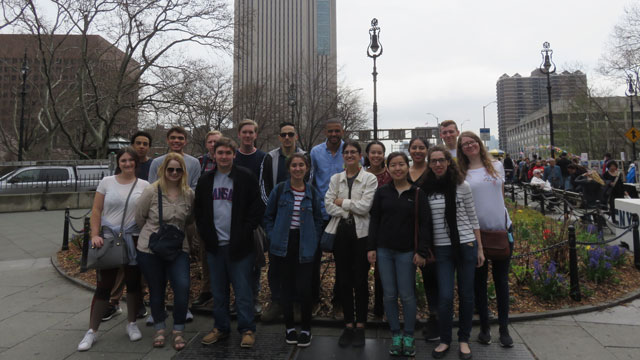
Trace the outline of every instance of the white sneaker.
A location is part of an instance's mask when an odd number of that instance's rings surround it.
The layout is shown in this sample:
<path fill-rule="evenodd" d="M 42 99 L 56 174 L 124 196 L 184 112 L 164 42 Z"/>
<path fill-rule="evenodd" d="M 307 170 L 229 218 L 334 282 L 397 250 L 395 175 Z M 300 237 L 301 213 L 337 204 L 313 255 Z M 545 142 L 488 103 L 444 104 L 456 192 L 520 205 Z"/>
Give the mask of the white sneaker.
<path fill-rule="evenodd" d="M 146 324 L 146 326 L 150 326 L 154 325 L 154 320 L 151 314 L 147 317 L 147 318 L 145 322 Z"/>
<path fill-rule="evenodd" d="M 140 340 L 142 337 L 142 335 L 138 327 L 135 322 L 127 323 L 126 330 L 129 337 L 132 342 Z"/>
<path fill-rule="evenodd" d="M 86 333 L 82 340 L 79 344 L 77 350 L 80 351 L 85 351 L 89 350 L 92 346 L 96 339 L 96 333 L 91 329 L 89 329 Z"/>
<path fill-rule="evenodd" d="M 186 315 L 186 322 L 188 322 L 193 321 L 194 317 L 190 310 L 188 308 Z"/>

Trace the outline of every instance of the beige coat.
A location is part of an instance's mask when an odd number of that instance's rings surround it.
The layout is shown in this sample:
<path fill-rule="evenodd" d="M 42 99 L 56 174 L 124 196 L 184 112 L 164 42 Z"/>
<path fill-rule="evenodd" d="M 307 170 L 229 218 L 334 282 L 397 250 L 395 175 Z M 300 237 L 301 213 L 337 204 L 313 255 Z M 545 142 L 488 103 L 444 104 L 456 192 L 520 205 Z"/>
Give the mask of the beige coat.
<path fill-rule="evenodd" d="M 341 218 L 347 219 L 352 213 L 355 221 L 356 232 L 359 239 L 368 236 L 369 222 L 369 212 L 371 208 L 375 192 L 377 189 L 377 180 L 376 176 L 362 169 L 361 169 L 354 181 L 352 186 L 351 197 L 349 200 L 349 189 L 346 175 L 346 171 L 341 172 L 332 176 L 330 182 L 328 190 L 325 196 L 325 207 L 327 212 L 332 218 L 324 231 L 332 234 L 336 233 L 338 223 Z M 343 198 L 342 206 L 337 206 L 332 202 L 338 198 Z"/>
<path fill-rule="evenodd" d="M 153 185 L 149 185 L 143 192 L 137 202 L 136 217 L 136 221 L 141 230 L 138 241 L 137 248 L 140 252 L 153 253 L 149 248 L 149 239 L 150 235 L 159 230 L 158 197 L 157 188 Z M 190 188 L 187 193 L 173 201 L 170 200 L 165 193 L 162 194 L 163 202 L 163 219 L 165 223 L 174 225 L 185 232 L 186 225 L 193 221 L 193 210 L 194 192 Z M 183 251 L 189 253 L 189 246 L 186 235 L 183 244 Z"/>

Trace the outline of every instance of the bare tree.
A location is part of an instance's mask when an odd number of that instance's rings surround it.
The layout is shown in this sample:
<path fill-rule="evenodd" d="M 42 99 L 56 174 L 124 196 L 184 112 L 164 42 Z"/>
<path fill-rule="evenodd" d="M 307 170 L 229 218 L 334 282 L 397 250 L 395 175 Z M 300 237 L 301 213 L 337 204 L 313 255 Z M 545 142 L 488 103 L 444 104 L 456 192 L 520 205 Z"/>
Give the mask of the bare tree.
<path fill-rule="evenodd" d="M 367 118 L 367 114 L 363 106 L 362 99 L 359 91 L 362 89 L 353 89 L 346 85 L 342 84 L 338 89 L 336 116 L 341 119 L 346 133 L 366 129 L 369 122 Z"/>
<path fill-rule="evenodd" d="M 162 102 L 157 103 L 158 115 L 163 118 L 164 123 L 178 124 L 191 130 L 193 138 L 192 145 L 193 153 L 205 152 L 204 137 L 209 130 L 224 130 L 232 127 L 232 121 L 231 117 L 232 111 L 232 80 L 229 70 L 220 69 L 203 61 L 188 61 L 179 68 L 163 68 L 158 76 L 167 89 L 162 92 Z"/>
<path fill-rule="evenodd" d="M 227 50 L 231 43 L 232 17 L 224 0 L 151 0 L 121 1 L 101 0 L 87 1 L 65 0 L 49 0 L 47 8 L 54 8 L 55 14 L 41 12 L 41 3 L 28 0 L 27 10 L 15 25 L 37 39 L 48 100 L 47 112 L 67 141 L 73 152 L 82 157 L 88 157 L 86 152 L 89 147 L 95 149 L 95 156 L 102 157 L 106 155 L 109 138 L 115 134 L 126 132 L 137 123 L 137 112 L 142 109 L 149 111 L 156 105 L 162 106 L 164 92 L 171 89 L 153 74 L 163 68 L 181 67 L 180 63 L 172 63 L 171 54 L 191 44 Z M 56 66 L 63 53 L 70 51 L 77 52 L 79 64 L 72 80 L 64 82 L 59 73 L 49 71 L 50 64 Z M 64 90 L 56 88 L 64 83 Z"/>
<path fill-rule="evenodd" d="M 640 73 L 640 4 L 634 3 L 627 6 L 619 23 L 615 25 L 611 34 L 607 48 L 602 57 L 600 63 L 599 70 L 602 74 L 616 78 L 623 79 L 630 75 L 634 78 L 637 85 Z"/>

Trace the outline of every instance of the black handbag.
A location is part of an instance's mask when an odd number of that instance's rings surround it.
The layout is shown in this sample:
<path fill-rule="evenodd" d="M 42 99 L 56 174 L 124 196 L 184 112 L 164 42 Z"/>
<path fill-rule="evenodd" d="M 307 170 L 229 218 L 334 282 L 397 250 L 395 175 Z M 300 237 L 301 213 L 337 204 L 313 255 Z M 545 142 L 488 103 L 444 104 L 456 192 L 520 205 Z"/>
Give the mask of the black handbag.
<path fill-rule="evenodd" d="M 130 197 L 137 183 L 138 179 L 136 178 L 126 200 L 119 233 L 115 234 L 109 227 L 105 226 L 101 227 L 101 236 L 103 239 L 103 246 L 100 247 L 88 246 L 85 269 L 110 269 L 117 268 L 121 266 L 129 264 L 131 260 L 129 257 L 128 248 L 123 234 L 124 226 L 124 222 Z"/>
<path fill-rule="evenodd" d="M 149 249 L 156 255 L 162 259 L 169 262 L 173 262 L 182 250 L 185 234 L 182 230 L 171 224 L 163 223 L 162 198 L 162 194 L 160 186 L 158 184 L 158 201 L 159 223 L 159 230 L 156 232 L 151 234 L 149 240 Z"/>

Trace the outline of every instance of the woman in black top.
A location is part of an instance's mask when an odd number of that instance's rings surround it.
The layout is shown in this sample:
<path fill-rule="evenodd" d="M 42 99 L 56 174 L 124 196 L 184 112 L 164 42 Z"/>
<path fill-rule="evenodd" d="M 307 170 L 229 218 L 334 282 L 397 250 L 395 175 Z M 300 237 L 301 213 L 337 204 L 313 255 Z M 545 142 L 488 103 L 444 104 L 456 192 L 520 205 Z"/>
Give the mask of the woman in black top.
<path fill-rule="evenodd" d="M 393 152 L 388 156 L 387 163 L 393 182 L 379 188 L 375 194 L 370 214 L 369 234 L 367 247 L 369 263 L 375 264 L 377 260 L 384 296 L 384 307 L 392 334 L 392 344 L 389 351 L 390 355 L 415 356 L 414 328 L 416 316 L 415 280 L 416 266 L 424 266 L 431 241 L 432 226 L 428 202 L 424 192 L 407 181 L 409 158 L 402 152 Z M 404 335 L 400 328 L 398 302 L 398 294 L 402 302 L 404 317 Z"/>
<path fill-rule="evenodd" d="M 420 268 L 422 273 L 423 282 L 429 311 L 429 318 L 423 330 L 423 335 L 427 341 L 435 341 L 439 339 L 439 327 L 437 315 L 438 311 L 438 289 L 435 264 L 428 264 Z M 419 187 L 426 192 L 425 183 L 425 179 L 427 171 L 427 162 L 428 140 L 418 137 L 412 139 L 409 144 L 409 154 L 413 161 L 407 178 L 410 183 Z"/>
<path fill-rule="evenodd" d="M 606 201 L 607 199 L 609 204 L 609 209 L 612 222 L 617 223 L 615 219 L 615 198 L 624 198 L 625 193 L 623 184 L 625 179 L 622 173 L 618 170 L 618 165 L 615 161 L 611 160 L 606 165 L 607 170 L 603 176 L 606 186 L 604 196 Z"/>

